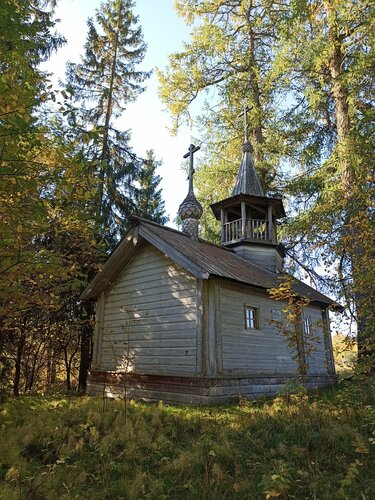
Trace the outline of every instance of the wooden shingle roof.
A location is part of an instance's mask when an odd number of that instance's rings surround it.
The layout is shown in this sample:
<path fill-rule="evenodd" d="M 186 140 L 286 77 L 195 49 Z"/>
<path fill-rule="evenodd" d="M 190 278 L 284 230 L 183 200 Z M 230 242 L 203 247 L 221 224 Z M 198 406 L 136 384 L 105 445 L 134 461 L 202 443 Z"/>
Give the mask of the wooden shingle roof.
<path fill-rule="evenodd" d="M 134 227 L 128 232 L 108 258 L 101 272 L 97 274 L 81 295 L 81 299 L 95 298 L 103 291 L 109 288 L 115 279 L 135 253 L 138 247 L 146 241 L 157 248 L 174 261 L 179 264 L 196 277 L 206 279 L 213 276 L 229 279 L 244 284 L 266 289 L 278 287 L 283 275 L 273 273 L 243 259 L 230 250 L 202 240 L 195 240 L 177 230 L 156 224 L 147 220 L 133 217 Z M 323 294 L 295 278 L 294 290 L 300 295 L 307 297 L 313 302 L 325 305 L 336 305 L 334 301 Z"/>

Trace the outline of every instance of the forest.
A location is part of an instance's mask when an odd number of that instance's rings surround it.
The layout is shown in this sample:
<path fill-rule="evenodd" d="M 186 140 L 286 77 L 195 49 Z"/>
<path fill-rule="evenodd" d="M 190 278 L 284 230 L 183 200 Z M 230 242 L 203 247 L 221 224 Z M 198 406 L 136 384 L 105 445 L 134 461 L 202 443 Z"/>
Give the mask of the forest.
<path fill-rule="evenodd" d="M 201 228 L 201 238 L 217 243 L 220 231 L 208 208 L 211 203 L 228 196 L 234 183 L 243 136 L 243 110 L 246 105 L 252 153 L 265 194 L 284 197 L 289 216 L 277 227 L 287 255 L 287 270 L 338 300 L 345 310 L 336 327 L 337 359 L 344 363 L 340 386 L 311 394 L 296 386 L 272 400 L 240 401 L 239 405 L 208 408 L 181 408 L 84 397 L 92 353 L 94 304 L 78 298 L 128 228 L 131 214 L 162 224 L 168 223 L 157 170 L 160 164 L 153 150 L 146 148 L 142 158 L 131 149 L 131 129 L 117 129 L 117 120 L 145 89 L 150 72 L 139 69 L 147 48 L 132 0 L 105 0 L 87 22 L 85 46 L 79 48 L 80 62 L 66 64 L 65 78 L 56 87 L 42 65 L 67 42 L 59 32 L 55 11 L 59 0 L 2 0 L 0 6 L 0 402 L 0 470 L 1 498 L 57 498 L 101 498 L 372 498 L 375 464 L 375 366 L 374 161 L 374 5 L 364 0 L 175 0 L 175 10 L 191 31 L 181 51 L 170 53 L 166 68 L 157 68 L 160 99 L 173 119 L 173 134 L 185 123 L 197 126 L 202 152 L 195 178 L 197 197 L 205 208 Z M 191 112 L 195 102 L 203 102 L 199 116 Z"/>
<path fill-rule="evenodd" d="M 78 300 L 80 294 L 127 227 L 127 216 L 131 213 L 148 218 L 160 223 L 166 222 L 157 169 L 159 163 L 152 150 L 145 151 L 144 158 L 139 157 L 131 150 L 130 131 L 116 129 L 115 120 L 143 89 L 148 73 L 137 70 L 146 50 L 141 28 L 132 12 L 130 1 L 112 1 L 105 3 L 87 25 L 87 36 L 79 64 L 67 63 L 65 80 L 59 89 L 54 88 L 47 74 L 39 66 L 67 41 L 56 31 L 54 15 L 55 2 L 6 0 L 1 6 L 0 63 L 1 67 L 0 88 L 1 235 L 0 250 L 1 289 L 0 294 L 0 377 L 2 395 L 18 394 L 60 383 L 65 384 L 67 390 L 84 390 L 91 357 L 91 344 L 93 321 L 93 305 Z"/>

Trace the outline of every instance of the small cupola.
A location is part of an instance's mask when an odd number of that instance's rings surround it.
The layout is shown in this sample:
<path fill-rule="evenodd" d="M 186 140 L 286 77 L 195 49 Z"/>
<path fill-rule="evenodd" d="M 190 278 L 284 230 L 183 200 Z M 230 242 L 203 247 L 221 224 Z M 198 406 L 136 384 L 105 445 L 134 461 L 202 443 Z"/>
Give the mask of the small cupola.
<path fill-rule="evenodd" d="M 195 239 L 198 239 L 199 225 L 199 221 L 203 212 L 203 207 L 195 197 L 193 189 L 193 176 L 194 172 L 193 163 L 193 154 L 201 148 L 192 144 L 189 147 L 189 151 L 184 156 L 184 158 L 190 157 L 189 180 L 189 189 L 186 197 L 179 207 L 178 214 L 182 221 L 182 231 L 186 234 Z"/>
<path fill-rule="evenodd" d="M 211 205 L 212 209 L 217 220 L 221 221 L 221 244 L 232 249 L 240 256 L 275 273 L 283 271 L 283 252 L 277 241 L 276 220 L 286 216 L 281 198 L 269 197 L 265 196 L 252 159 L 252 148 L 247 135 L 246 110 L 244 110 L 245 122 L 245 142 L 243 146 L 243 154 L 232 196 Z"/>

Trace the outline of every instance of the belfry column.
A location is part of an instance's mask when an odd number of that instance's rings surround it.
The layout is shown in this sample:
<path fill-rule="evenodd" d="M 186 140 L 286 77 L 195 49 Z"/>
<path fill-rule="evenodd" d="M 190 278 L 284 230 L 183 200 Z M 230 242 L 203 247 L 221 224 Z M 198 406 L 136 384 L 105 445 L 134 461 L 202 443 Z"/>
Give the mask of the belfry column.
<path fill-rule="evenodd" d="M 189 189 L 186 197 L 179 207 L 178 214 L 182 220 L 182 231 L 186 234 L 195 239 L 198 239 L 199 221 L 202 215 L 203 211 L 202 205 L 199 203 L 194 194 L 193 187 L 193 176 L 194 172 L 193 163 L 193 154 L 198 151 L 201 147 L 191 144 L 187 153 L 183 157 L 185 158 L 190 157 L 189 175 Z"/>

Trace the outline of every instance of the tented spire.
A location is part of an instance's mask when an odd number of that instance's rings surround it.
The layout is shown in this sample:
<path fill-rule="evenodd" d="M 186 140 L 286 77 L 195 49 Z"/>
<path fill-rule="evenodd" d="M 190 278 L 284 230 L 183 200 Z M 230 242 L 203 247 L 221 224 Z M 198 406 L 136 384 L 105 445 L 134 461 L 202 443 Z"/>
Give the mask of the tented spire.
<path fill-rule="evenodd" d="M 264 196 L 263 190 L 257 175 L 254 164 L 251 154 L 252 148 L 249 140 L 243 144 L 243 155 L 242 160 L 237 176 L 235 185 L 233 190 L 232 195 L 233 196 L 240 194 L 246 194 L 256 196 Z"/>
<path fill-rule="evenodd" d="M 244 109 L 243 113 L 244 119 L 244 129 L 245 141 L 243 145 L 243 155 L 242 160 L 233 191 L 232 196 L 243 194 L 258 196 L 264 196 L 262 188 L 256 172 L 253 160 L 251 155 L 252 149 L 248 136 L 247 113 L 249 110 L 244 103 Z"/>

